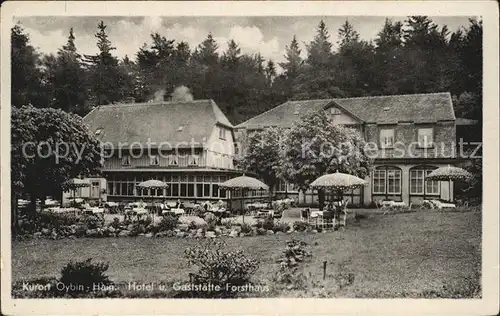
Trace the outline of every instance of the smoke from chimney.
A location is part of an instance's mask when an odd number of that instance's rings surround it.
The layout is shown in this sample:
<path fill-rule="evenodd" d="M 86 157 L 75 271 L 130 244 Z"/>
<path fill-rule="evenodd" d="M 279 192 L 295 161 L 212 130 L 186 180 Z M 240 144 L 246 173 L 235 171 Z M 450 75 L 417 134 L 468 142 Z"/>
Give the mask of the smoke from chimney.
<path fill-rule="evenodd" d="M 172 101 L 183 102 L 189 102 L 193 101 L 193 97 L 188 87 L 184 86 L 178 86 L 180 87 L 176 87 L 171 95 L 171 97 Z"/>
<path fill-rule="evenodd" d="M 166 92 L 165 89 L 162 89 L 158 90 L 154 93 L 154 97 L 153 101 L 158 102 L 164 101 L 164 96 Z"/>

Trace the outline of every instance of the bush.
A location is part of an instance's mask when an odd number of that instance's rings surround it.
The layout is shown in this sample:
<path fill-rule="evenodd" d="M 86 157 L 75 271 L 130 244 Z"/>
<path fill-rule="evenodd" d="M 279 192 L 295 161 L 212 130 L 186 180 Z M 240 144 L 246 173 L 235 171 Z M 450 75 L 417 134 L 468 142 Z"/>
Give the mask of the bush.
<path fill-rule="evenodd" d="M 307 223 L 302 221 L 295 221 L 293 224 L 294 231 L 295 230 L 301 232 L 305 231 L 311 226 Z"/>
<path fill-rule="evenodd" d="M 203 244 L 185 249 L 185 255 L 189 265 L 197 268 L 197 271 L 191 274 L 192 279 L 190 281 L 195 284 L 212 284 L 215 286 L 220 286 L 220 291 L 194 291 L 188 294 L 193 297 L 234 297 L 237 293 L 233 287 L 242 286 L 251 283 L 250 279 L 256 271 L 258 267 L 258 262 L 246 256 L 242 250 L 226 250 L 227 246 L 224 242 L 217 240 L 209 240 Z"/>
<path fill-rule="evenodd" d="M 100 285 L 103 286 L 107 286 L 113 284 L 113 283 L 105 273 L 109 269 L 109 264 L 100 262 L 92 263 L 92 259 L 90 258 L 86 260 L 74 262 L 70 261 L 67 265 L 62 268 L 59 282 L 63 283 L 66 287 L 67 294 L 73 297 L 94 291 L 94 286 Z"/>
<path fill-rule="evenodd" d="M 289 230 L 290 226 L 288 223 L 283 222 L 279 222 L 274 225 L 273 231 L 278 232 L 278 231 L 283 232 L 287 232 Z"/>
<path fill-rule="evenodd" d="M 94 229 L 100 227 L 102 223 L 102 220 L 98 217 L 95 215 L 91 215 L 87 217 L 86 216 L 85 223 L 88 229 Z"/>
<path fill-rule="evenodd" d="M 205 214 L 205 216 L 204 218 L 208 226 L 215 226 L 217 225 L 219 220 L 215 214 L 208 212 L 210 213 Z"/>
<path fill-rule="evenodd" d="M 69 226 L 75 224 L 79 222 L 79 218 L 76 216 L 68 214 L 61 214 L 49 211 L 45 211 L 38 214 L 37 222 L 39 227 L 47 228 L 51 229 L 55 228 L 57 230 L 64 226 Z"/>
<path fill-rule="evenodd" d="M 266 230 L 273 230 L 275 225 L 274 220 L 273 218 L 265 218 L 265 219 L 258 222 L 257 224 L 257 228 L 262 228 Z"/>
<path fill-rule="evenodd" d="M 250 225 L 246 223 L 242 223 L 241 228 L 241 232 L 247 234 L 247 233 L 251 233 L 252 232 L 252 228 L 251 225 Z"/>
<path fill-rule="evenodd" d="M 110 226 L 111 226 L 116 229 L 120 228 L 120 221 L 118 217 L 115 217 L 114 216 L 113 221 Z"/>
<path fill-rule="evenodd" d="M 256 231 L 257 235 L 262 236 L 262 235 L 266 235 L 267 231 L 267 230 L 261 227 L 257 228 Z"/>
<path fill-rule="evenodd" d="M 234 220 L 230 218 L 225 218 L 221 219 L 221 224 L 227 228 L 230 229 L 234 224 Z"/>
<path fill-rule="evenodd" d="M 179 222 L 179 219 L 176 217 L 171 215 L 168 215 L 164 216 L 158 225 L 158 231 L 166 231 L 175 229 Z"/>

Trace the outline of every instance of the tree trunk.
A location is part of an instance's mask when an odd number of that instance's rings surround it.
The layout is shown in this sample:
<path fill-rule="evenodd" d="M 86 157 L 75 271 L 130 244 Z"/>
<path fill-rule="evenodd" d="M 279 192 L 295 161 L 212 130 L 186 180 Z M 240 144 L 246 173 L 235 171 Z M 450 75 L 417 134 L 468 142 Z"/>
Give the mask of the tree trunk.
<path fill-rule="evenodd" d="M 325 194 L 324 189 L 318 189 L 318 195 L 319 209 L 321 212 L 324 208 L 325 198 Z"/>

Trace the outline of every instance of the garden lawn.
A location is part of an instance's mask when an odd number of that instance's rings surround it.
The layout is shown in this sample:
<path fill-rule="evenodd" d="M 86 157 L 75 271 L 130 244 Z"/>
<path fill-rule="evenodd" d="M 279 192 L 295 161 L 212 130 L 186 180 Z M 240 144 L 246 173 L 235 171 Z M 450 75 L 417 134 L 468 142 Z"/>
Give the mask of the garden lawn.
<path fill-rule="evenodd" d="M 350 221 L 346 230 L 341 232 L 280 234 L 268 236 L 225 238 L 229 248 L 243 248 L 247 254 L 261 262 L 254 279 L 263 282 L 272 279 L 279 267 L 275 262 L 281 255 L 287 243 L 292 237 L 306 241 L 310 246 L 313 258 L 301 264 L 301 270 L 308 278 L 308 283 L 313 281 L 327 289 L 334 286 L 339 273 L 351 273 L 355 281 L 350 285 L 337 288 L 328 296 L 343 297 L 418 297 L 441 293 L 443 285 L 452 291 L 463 291 L 468 279 L 475 284 L 479 284 L 481 261 L 481 212 L 439 212 L 427 211 L 399 214 L 381 215 L 368 210 L 363 212 L 367 216 L 358 222 Z M 12 242 L 12 271 L 13 281 L 30 280 L 42 277 L 58 277 L 62 267 L 70 260 L 79 260 L 90 258 L 109 262 L 108 274 L 114 282 L 143 282 L 170 283 L 177 280 L 187 281 L 190 270 L 182 254 L 186 248 L 202 241 L 195 239 L 163 238 L 138 237 L 92 239 L 88 238 L 55 240 L 37 239 Z M 277 293 L 281 296 L 315 295 L 313 290 L 300 293 Z M 327 261 L 327 278 L 323 281 L 323 261 Z"/>

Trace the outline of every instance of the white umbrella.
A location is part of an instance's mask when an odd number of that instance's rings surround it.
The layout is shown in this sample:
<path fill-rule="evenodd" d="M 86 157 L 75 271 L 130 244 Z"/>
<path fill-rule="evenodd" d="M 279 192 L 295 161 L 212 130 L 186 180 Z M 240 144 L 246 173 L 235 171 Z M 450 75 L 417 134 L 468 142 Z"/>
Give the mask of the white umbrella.
<path fill-rule="evenodd" d="M 448 181 L 449 187 L 449 200 L 451 203 L 451 181 L 466 181 L 472 178 L 472 174 L 465 170 L 465 169 L 448 165 L 449 166 L 438 168 L 434 170 L 427 176 L 426 175 L 426 180 Z"/>
<path fill-rule="evenodd" d="M 268 190 L 269 186 L 259 180 L 255 178 L 242 175 L 243 176 L 236 177 L 226 181 L 220 184 L 220 187 L 228 189 L 242 189 L 242 194 L 244 199 L 244 194 L 245 190 Z M 243 206 L 243 223 L 244 219 L 245 211 Z"/>

